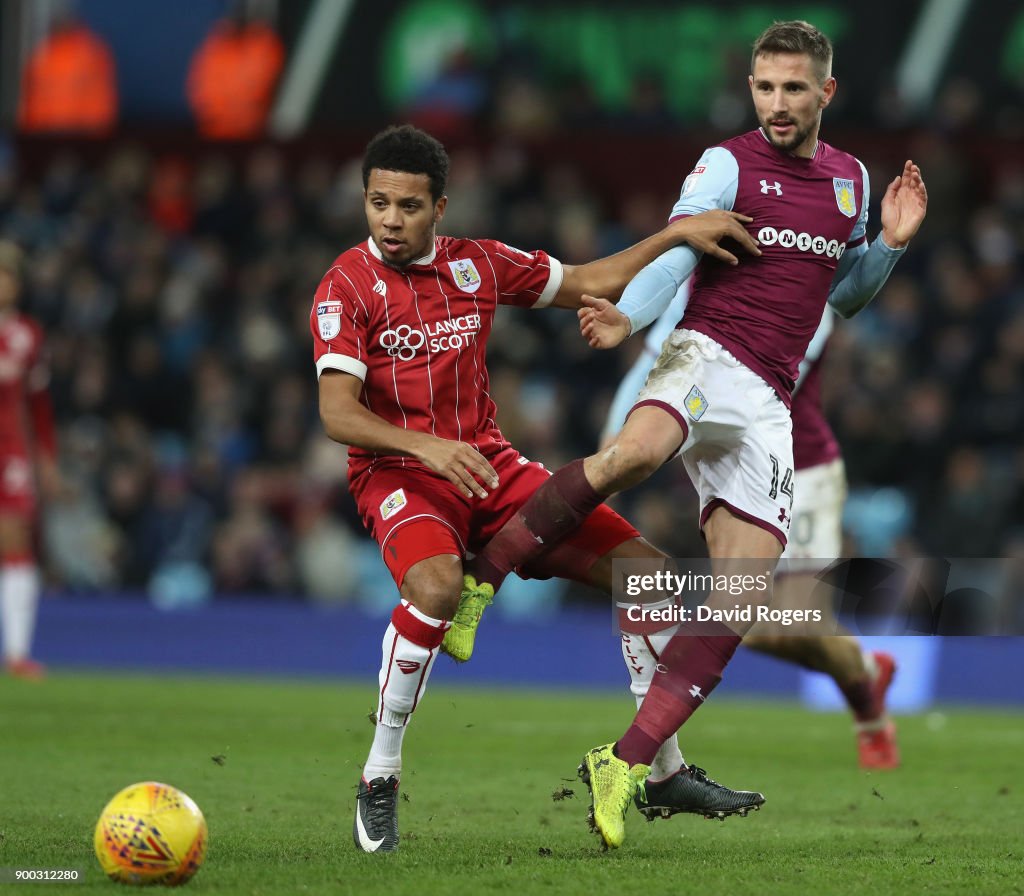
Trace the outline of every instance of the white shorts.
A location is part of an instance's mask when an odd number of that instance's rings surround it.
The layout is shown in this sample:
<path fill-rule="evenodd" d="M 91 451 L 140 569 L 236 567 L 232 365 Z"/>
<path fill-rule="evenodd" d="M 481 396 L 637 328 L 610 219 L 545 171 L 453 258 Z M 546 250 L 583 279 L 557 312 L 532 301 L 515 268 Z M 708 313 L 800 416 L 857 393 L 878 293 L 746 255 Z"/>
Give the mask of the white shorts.
<path fill-rule="evenodd" d="M 653 405 L 675 416 L 686 436 L 678 452 L 700 497 L 700 528 L 714 509 L 723 505 L 737 515 L 772 533 L 785 547 L 790 526 L 793 494 L 793 451 L 791 413 L 766 382 L 708 336 L 691 330 L 677 329 L 667 338 L 634 407 Z"/>
<path fill-rule="evenodd" d="M 842 554 L 842 535 L 841 518 L 846 495 L 845 469 L 842 460 L 838 458 L 830 462 L 796 471 L 794 478 L 795 493 L 789 539 L 781 560 L 790 561 L 781 568 L 788 572 L 823 569 Z"/>

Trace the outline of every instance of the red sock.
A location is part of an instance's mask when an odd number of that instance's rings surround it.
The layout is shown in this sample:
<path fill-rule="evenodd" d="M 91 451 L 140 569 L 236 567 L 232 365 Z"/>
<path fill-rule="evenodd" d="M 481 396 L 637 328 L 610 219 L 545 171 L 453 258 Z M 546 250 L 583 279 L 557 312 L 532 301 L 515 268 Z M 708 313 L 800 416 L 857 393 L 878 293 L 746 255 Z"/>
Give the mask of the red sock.
<path fill-rule="evenodd" d="M 632 724 L 616 745 L 616 754 L 632 766 L 638 763 L 650 765 L 662 743 L 679 729 L 704 701 L 721 679 L 721 675 L 742 639 L 722 623 L 685 623 L 674 635 L 663 652 L 648 693 Z"/>
<path fill-rule="evenodd" d="M 489 582 L 497 591 L 506 576 L 515 569 L 524 565 L 547 551 L 576 530 L 583 522 L 606 498 L 595 491 L 586 478 L 581 458 L 561 468 L 545 481 L 474 559 L 467 564 L 467 571 L 481 582 Z"/>
<path fill-rule="evenodd" d="M 878 716 L 878 710 L 876 706 L 870 677 L 865 677 L 845 686 L 841 685 L 839 687 L 856 719 L 858 722 L 870 721 Z"/>

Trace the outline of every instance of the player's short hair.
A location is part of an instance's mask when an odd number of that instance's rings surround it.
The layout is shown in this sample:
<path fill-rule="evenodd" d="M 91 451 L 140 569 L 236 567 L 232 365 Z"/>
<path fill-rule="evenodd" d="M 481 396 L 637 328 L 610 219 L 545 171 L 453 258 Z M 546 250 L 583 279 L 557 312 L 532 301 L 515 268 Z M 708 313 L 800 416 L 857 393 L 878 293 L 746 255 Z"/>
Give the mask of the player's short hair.
<path fill-rule="evenodd" d="M 800 20 L 774 22 L 754 41 L 751 59 L 751 73 L 758 56 L 784 53 L 808 55 L 814 63 L 822 83 L 830 76 L 833 51 L 832 43 L 826 35 L 810 23 Z"/>
<path fill-rule="evenodd" d="M 374 168 L 413 174 L 424 174 L 429 178 L 431 196 L 435 203 L 444 195 L 449 171 L 449 157 L 443 145 L 423 130 L 407 124 L 389 127 L 372 138 L 367 146 L 363 160 L 362 171 L 364 190 L 368 185 L 370 171 Z"/>

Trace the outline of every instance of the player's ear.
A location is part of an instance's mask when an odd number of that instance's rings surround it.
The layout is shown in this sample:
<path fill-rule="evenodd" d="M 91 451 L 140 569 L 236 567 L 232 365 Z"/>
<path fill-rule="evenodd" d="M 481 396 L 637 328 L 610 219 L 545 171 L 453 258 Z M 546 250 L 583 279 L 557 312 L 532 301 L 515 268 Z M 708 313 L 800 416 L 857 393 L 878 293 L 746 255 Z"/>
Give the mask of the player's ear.
<path fill-rule="evenodd" d="M 435 205 L 433 219 L 435 224 L 439 223 L 443 217 L 447 202 L 447 195 L 442 195 Z"/>
<path fill-rule="evenodd" d="M 820 103 L 820 108 L 824 108 L 829 105 L 834 97 L 837 87 L 837 83 L 835 77 L 829 77 L 824 83 L 822 97 Z"/>

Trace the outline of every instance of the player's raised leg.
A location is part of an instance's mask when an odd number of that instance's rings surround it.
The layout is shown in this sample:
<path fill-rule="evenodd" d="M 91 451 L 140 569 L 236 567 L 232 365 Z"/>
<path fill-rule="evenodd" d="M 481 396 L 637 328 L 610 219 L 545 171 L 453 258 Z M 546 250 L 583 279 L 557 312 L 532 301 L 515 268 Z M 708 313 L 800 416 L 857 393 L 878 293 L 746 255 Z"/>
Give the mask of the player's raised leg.
<path fill-rule="evenodd" d="M 611 444 L 590 457 L 573 461 L 558 470 L 542 484 L 478 555 L 466 565 L 477 582 L 487 582 L 497 591 L 507 575 L 516 567 L 525 566 L 577 531 L 591 513 L 611 495 L 642 482 L 674 455 L 685 438 L 675 418 L 658 407 L 641 407 L 631 415 L 626 425 Z"/>

